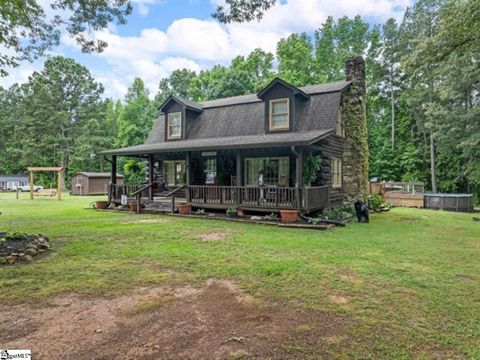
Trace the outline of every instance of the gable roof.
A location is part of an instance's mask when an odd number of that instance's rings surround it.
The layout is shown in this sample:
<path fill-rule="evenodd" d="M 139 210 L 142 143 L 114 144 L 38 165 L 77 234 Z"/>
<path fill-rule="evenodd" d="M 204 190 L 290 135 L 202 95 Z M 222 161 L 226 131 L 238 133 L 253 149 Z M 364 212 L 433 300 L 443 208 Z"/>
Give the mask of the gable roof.
<path fill-rule="evenodd" d="M 186 114 L 187 118 L 185 122 L 185 139 L 166 141 L 165 132 L 165 115 L 161 114 L 148 136 L 145 144 L 121 149 L 104 151 L 103 154 L 120 155 L 175 151 L 184 151 L 204 149 L 248 147 L 261 146 L 285 146 L 295 144 L 307 144 L 321 136 L 330 136 L 335 130 L 343 90 L 351 84 L 348 80 L 297 88 L 309 96 L 309 100 L 296 102 L 296 117 L 295 128 L 290 132 L 265 134 L 265 110 L 264 101 L 258 98 L 256 94 L 245 95 L 209 101 L 198 104 L 204 110 L 196 115 Z"/>
<path fill-rule="evenodd" d="M 257 97 L 261 99 L 263 99 L 263 97 L 270 89 L 279 84 L 289 89 L 294 92 L 292 93 L 295 95 L 300 95 L 306 99 L 308 99 L 309 95 L 307 94 L 302 90 L 277 77 L 277 78 L 273 79 L 269 84 L 257 93 Z"/>
<path fill-rule="evenodd" d="M 111 174 L 106 172 L 77 172 L 74 176 L 78 175 L 82 175 L 91 178 L 110 178 Z M 122 178 L 123 178 L 123 175 L 119 174 L 117 174 L 117 177 Z"/>
<path fill-rule="evenodd" d="M 186 108 L 195 111 L 200 112 L 204 111 L 201 105 L 195 102 L 188 100 L 172 95 L 170 95 L 163 103 L 160 107 L 161 112 L 167 104 L 171 101 L 173 101 L 177 102 L 181 104 Z"/>
<path fill-rule="evenodd" d="M 258 102 L 262 102 L 261 98 L 258 98 L 257 94 L 247 94 L 249 95 L 244 95 L 205 101 L 200 104 L 203 109 L 209 108 L 242 104 Z M 340 81 L 322 84 L 308 86 L 297 88 L 302 91 L 308 95 L 312 95 L 324 93 L 343 91 L 345 88 L 351 84 L 351 81 Z"/>

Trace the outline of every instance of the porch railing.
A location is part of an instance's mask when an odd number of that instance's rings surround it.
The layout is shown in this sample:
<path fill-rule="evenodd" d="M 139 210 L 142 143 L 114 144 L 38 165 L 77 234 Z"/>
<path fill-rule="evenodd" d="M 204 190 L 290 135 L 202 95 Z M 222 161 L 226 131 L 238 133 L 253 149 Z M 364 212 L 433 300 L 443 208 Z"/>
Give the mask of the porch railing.
<path fill-rule="evenodd" d="M 190 185 L 185 187 L 187 194 L 187 201 L 198 206 L 209 206 L 222 208 L 233 207 L 239 207 L 265 209 L 297 209 L 297 196 L 300 196 L 300 202 L 302 210 L 307 211 L 311 211 L 324 208 L 329 204 L 329 191 L 328 186 L 301 188 L 298 190 L 294 187 L 254 186 L 222 186 Z M 110 188 L 110 194 L 112 201 L 121 202 L 121 195 L 126 195 L 130 202 L 136 198 L 132 195 L 138 193 L 141 198 L 149 198 L 149 189 L 145 187 L 145 184 L 139 185 L 114 185 L 112 184 Z"/>
<path fill-rule="evenodd" d="M 292 209 L 297 208 L 297 193 L 295 187 L 273 187 L 265 186 L 261 187 L 257 186 L 218 186 L 190 185 L 190 201 L 194 204 L 200 204 L 256 208 L 277 209 Z M 328 205 L 328 186 L 308 188 L 301 188 L 299 192 L 301 199 L 302 209 L 307 210 L 319 209 Z"/>
<path fill-rule="evenodd" d="M 135 195 L 139 195 L 141 199 L 142 198 L 149 198 L 150 187 L 145 187 L 149 184 L 137 184 L 133 185 L 125 184 L 111 184 L 110 187 L 109 198 L 113 201 L 120 202 L 122 195 L 126 195 L 128 200 L 132 200 L 135 199 Z M 137 194 L 136 194 L 139 190 L 143 190 Z"/>
<path fill-rule="evenodd" d="M 302 207 L 304 210 L 311 211 L 323 208 L 328 205 L 329 201 L 329 186 L 320 186 L 317 187 L 302 188 Z"/>

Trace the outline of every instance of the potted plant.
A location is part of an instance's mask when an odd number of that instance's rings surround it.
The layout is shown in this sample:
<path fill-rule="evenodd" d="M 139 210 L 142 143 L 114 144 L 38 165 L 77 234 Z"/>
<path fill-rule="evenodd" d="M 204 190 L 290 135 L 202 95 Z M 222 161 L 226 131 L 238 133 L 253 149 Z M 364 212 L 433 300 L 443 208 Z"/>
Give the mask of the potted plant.
<path fill-rule="evenodd" d="M 177 207 L 179 214 L 186 215 L 187 215 L 191 214 L 192 210 L 192 205 L 188 204 L 178 204 Z"/>
<path fill-rule="evenodd" d="M 231 207 L 226 210 L 227 217 L 232 218 L 236 216 L 237 214 L 237 210 L 238 209 Z"/>
<path fill-rule="evenodd" d="M 298 217 L 298 210 L 289 209 L 289 210 L 283 209 L 285 210 L 280 210 L 281 218 L 281 222 L 284 223 L 294 223 L 297 221 Z"/>
<path fill-rule="evenodd" d="M 96 201 L 95 204 L 96 209 L 107 209 L 108 205 L 108 201 Z"/>
<path fill-rule="evenodd" d="M 128 205 L 129 210 L 133 212 L 137 212 L 138 210 L 138 206 L 136 202 L 129 202 Z M 141 203 L 140 205 L 140 210 L 143 207 Z"/>

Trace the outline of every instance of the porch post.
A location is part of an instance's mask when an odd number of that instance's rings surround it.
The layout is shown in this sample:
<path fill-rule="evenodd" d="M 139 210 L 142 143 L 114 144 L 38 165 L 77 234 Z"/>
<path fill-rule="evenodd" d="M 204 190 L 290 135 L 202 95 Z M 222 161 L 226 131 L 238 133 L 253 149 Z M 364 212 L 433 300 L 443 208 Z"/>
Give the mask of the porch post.
<path fill-rule="evenodd" d="M 238 152 L 237 151 L 236 158 L 236 183 L 235 185 L 240 187 L 243 183 L 242 174 L 242 165 L 241 154 Z"/>
<path fill-rule="evenodd" d="M 296 152 L 294 149 L 294 153 L 296 157 L 296 171 L 295 182 L 296 202 L 298 211 L 300 212 L 302 208 L 301 188 L 303 184 L 303 156 L 301 152 Z"/>
<path fill-rule="evenodd" d="M 186 154 L 186 165 L 185 169 L 186 173 L 186 197 L 187 203 L 190 203 L 191 201 L 190 193 L 191 177 L 191 154 L 192 153 L 188 152 Z"/>
<path fill-rule="evenodd" d="M 116 155 L 112 155 L 111 164 L 111 181 L 109 195 L 109 202 L 112 202 L 112 200 L 115 200 L 115 190 L 113 185 L 116 185 L 117 181 L 117 175 L 116 171 L 117 163 L 117 159 Z"/>
<path fill-rule="evenodd" d="M 148 184 L 151 185 L 154 181 L 154 158 L 153 154 L 149 154 L 148 159 Z M 149 200 L 152 201 L 153 201 L 153 186 L 150 186 L 149 189 Z"/>
<path fill-rule="evenodd" d="M 116 185 L 117 181 L 117 175 L 116 171 L 117 165 L 117 157 L 116 155 L 112 155 L 111 168 L 111 183 L 115 185 Z"/>

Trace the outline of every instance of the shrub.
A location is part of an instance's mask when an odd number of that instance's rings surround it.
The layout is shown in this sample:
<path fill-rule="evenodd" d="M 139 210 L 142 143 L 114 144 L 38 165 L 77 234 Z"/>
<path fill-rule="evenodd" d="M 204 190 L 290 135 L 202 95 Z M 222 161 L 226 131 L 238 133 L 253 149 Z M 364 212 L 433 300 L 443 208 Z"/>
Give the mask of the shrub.
<path fill-rule="evenodd" d="M 278 221 L 279 219 L 279 218 L 276 213 L 272 213 L 268 215 L 266 215 L 262 218 L 267 221 Z"/>
<path fill-rule="evenodd" d="M 342 220 L 344 221 L 353 219 L 355 216 L 355 211 L 354 206 L 352 202 L 344 202 L 341 206 L 325 210 L 320 216 L 319 219 L 330 220 Z"/>
<path fill-rule="evenodd" d="M 388 205 L 388 204 L 385 200 L 382 195 L 378 194 L 375 194 L 368 197 L 368 205 L 369 209 L 375 212 L 381 211 L 380 210 L 384 207 Z"/>

